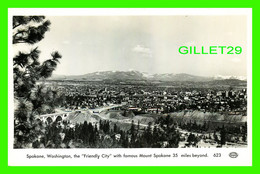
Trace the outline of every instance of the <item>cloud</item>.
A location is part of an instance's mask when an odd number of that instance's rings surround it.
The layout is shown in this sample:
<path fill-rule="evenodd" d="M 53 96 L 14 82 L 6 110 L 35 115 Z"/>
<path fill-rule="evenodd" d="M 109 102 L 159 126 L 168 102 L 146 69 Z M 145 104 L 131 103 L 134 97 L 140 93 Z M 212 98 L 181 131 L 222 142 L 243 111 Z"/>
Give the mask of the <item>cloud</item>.
<path fill-rule="evenodd" d="M 141 45 L 136 45 L 132 50 L 133 52 L 141 54 L 144 56 L 152 57 L 150 56 L 152 56 L 152 52 L 150 48 L 145 47 Z"/>

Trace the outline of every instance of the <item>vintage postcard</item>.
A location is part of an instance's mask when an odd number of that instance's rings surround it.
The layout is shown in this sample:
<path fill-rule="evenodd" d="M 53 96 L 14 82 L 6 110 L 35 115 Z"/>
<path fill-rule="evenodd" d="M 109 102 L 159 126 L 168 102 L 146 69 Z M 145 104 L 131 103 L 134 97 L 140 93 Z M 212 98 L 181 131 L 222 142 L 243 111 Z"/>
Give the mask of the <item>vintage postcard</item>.
<path fill-rule="evenodd" d="M 248 166 L 252 165 L 252 9 L 180 9 L 176 8 L 136 9 L 127 8 L 79 9 L 25 9 L 9 8 L 9 15 L 9 126 L 9 165 L 14 166 Z"/>

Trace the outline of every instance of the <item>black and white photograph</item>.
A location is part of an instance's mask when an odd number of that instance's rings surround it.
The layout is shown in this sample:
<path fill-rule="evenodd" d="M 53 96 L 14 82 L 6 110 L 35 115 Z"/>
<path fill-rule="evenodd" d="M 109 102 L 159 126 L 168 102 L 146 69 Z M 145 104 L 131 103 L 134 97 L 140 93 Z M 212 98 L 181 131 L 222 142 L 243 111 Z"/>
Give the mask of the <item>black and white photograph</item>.
<path fill-rule="evenodd" d="M 147 148 L 242 148 L 247 147 L 248 138 L 247 133 L 247 27 L 247 16 L 234 16 L 230 15 L 216 16 L 183 15 L 161 16 L 55 16 L 31 15 L 25 16 L 13 15 L 12 20 L 13 77 L 14 111 L 14 134 L 13 149 L 25 148 Z M 227 54 L 231 49 L 226 50 L 228 46 L 235 48 L 233 54 Z M 216 47 L 214 55 L 209 52 L 212 46 Z"/>

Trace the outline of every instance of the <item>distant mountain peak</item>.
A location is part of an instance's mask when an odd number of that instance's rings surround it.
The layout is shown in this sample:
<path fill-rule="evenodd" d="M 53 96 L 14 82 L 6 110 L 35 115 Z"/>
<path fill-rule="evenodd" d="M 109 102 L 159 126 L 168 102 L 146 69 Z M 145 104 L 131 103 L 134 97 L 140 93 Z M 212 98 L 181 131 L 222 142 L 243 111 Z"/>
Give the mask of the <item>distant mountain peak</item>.
<path fill-rule="evenodd" d="M 216 80 L 236 79 L 239 80 L 246 80 L 246 78 L 241 76 L 224 76 L 218 75 L 211 77 L 200 76 L 183 73 L 174 74 L 172 73 L 154 74 L 150 74 L 145 72 L 141 72 L 131 69 L 127 71 L 100 71 L 89 73 L 82 75 L 73 75 L 69 76 L 59 75 L 54 75 L 49 79 L 54 80 L 78 80 L 93 81 L 114 80 L 122 80 L 120 81 L 129 80 L 134 80 L 157 81 L 163 81 L 167 82 L 180 81 L 187 81 L 200 82 Z"/>
<path fill-rule="evenodd" d="M 214 78 L 212 79 L 216 80 L 220 80 L 231 79 L 235 79 L 245 81 L 247 80 L 247 77 L 243 76 L 229 76 L 217 75 L 212 77 Z"/>

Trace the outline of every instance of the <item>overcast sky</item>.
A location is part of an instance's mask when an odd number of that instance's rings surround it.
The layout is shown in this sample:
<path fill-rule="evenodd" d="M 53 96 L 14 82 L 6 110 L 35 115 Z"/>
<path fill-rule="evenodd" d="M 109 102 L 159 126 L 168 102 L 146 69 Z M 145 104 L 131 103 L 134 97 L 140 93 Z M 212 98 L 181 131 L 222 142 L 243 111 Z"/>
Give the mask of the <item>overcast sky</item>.
<path fill-rule="evenodd" d="M 41 60 L 46 59 L 52 51 L 58 50 L 63 56 L 54 74 L 73 75 L 84 74 L 98 71 L 117 70 L 122 71 L 135 70 L 152 74 L 157 73 L 185 73 L 204 76 L 227 75 L 246 76 L 246 16 L 117 16 L 108 16 L 104 17 L 100 16 L 65 17 L 61 17 L 46 16 L 51 22 L 50 31 L 46 33 L 45 38 L 38 44 L 41 51 Z M 200 47 L 203 46 L 224 46 L 228 45 L 235 46 L 241 46 L 243 49 L 243 53 L 239 55 L 179 55 L 178 48 L 183 45 Z"/>

